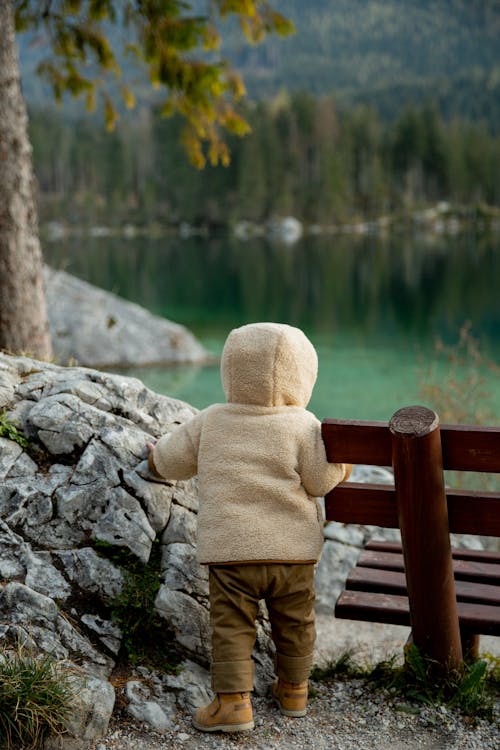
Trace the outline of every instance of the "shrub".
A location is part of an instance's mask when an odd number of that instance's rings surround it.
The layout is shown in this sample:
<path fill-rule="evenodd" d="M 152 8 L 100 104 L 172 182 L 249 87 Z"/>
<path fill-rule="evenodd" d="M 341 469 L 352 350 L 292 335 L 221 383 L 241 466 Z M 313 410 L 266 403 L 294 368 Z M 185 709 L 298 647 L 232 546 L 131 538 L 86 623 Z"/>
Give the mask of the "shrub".
<path fill-rule="evenodd" d="M 0 651 L 0 747 L 12 750 L 19 748 L 30 750 L 41 747 L 45 739 L 52 734 L 63 734 L 66 729 L 66 722 L 70 715 L 75 698 L 75 693 L 72 686 L 75 673 L 67 667 L 63 666 L 48 655 L 34 656 L 21 646 L 16 649 Z"/>
<path fill-rule="evenodd" d="M 164 673 L 175 673 L 182 656 L 177 651 L 175 638 L 165 621 L 157 612 L 154 605 L 156 596 L 160 587 L 161 545 L 155 540 L 148 563 L 143 563 L 126 550 L 112 546 L 100 540 L 94 540 L 94 546 L 98 553 L 110 560 L 122 570 L 124 577 L 124 585 L 122 591 L 111 603 L 111 616 L 122 632 L 122 650 L 119 657 L 132 666 L 140 664 Z"/>

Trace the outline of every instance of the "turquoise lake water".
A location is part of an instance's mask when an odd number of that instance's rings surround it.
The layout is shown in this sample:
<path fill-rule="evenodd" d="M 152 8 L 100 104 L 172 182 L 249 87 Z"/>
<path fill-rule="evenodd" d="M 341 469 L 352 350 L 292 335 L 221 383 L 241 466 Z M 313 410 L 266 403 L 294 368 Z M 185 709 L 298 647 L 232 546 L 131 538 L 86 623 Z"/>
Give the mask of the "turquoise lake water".
<path fill-rule="evenodd" d="M 401 406 L 420 402 L 443 412 L 443 392 L 457 392 L 454 407 L 460 421 L 500 421 L 500 372 L 494 365 L 500 365 L 500 235 L 481 236 L 472 232 L 449 237 L 411 233 L 384 238 L 352 235 L 306 236 L 292 247 L 260 238 L 243 241 L 224 236 L 214 238 L 144 237 L 78 237 L 44 244 L 47 261 L 99 286 L 115 292 L 177 322 L 187 325 L 216 356 L 230 328 L 252 321 L 273 320 L 303 327 L 319 351 L 319 377 L 309 408 L 320 417 L 387 419 Z M 217 366 L 140 369 L 127 370 L 158 392 L 174 396 L 201 408 L 223 398 Z M 436 349 L 436 342 L 456 348 L 459 332 L 470 321 L 468 340 L 477 339 L 483 362 L 466 356 L 460 365 Z"/>

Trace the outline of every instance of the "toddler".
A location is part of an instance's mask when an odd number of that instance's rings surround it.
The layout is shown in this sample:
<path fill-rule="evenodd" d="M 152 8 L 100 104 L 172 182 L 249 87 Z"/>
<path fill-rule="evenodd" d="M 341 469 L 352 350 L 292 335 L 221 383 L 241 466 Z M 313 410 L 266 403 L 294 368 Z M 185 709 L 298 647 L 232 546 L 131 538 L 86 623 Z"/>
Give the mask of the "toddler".
<path fill-rule="evenodd" d="M 350 465 L 327 463 L 320 422 L 306 409 L 317 375 L 318 360 L 314 347 L 301 330 L 284 324 L 256 323 L 232 330 L 225 343 L 221 363 L 221 376 L 227 403 L 211 405 L 158 441 L 156 445 L 149 444 L 149 468 L 166 479 L 187 479 L 197 474 L 199 479 L 199 509 L 197 521 L 197 559 L 209 567 L 209 592 L 212 645 L 211 681 L 216 696 L 210 705 L 198 709 L 193 718 L 194 727 L 202 731 L 243 731 L 254 727 L 250 694 L 253 689 L 253 649 L 256 635 L 255 624 L 260 599 L 266 601 L 276 653 L 275 662 L 277 677 L 271 691 L 283 715 L 291 716 L 306 715 L 308 681 L 315 639 L 313 574 L 323 542 L 323 517 L 317 499 L 350 475 Z"/>

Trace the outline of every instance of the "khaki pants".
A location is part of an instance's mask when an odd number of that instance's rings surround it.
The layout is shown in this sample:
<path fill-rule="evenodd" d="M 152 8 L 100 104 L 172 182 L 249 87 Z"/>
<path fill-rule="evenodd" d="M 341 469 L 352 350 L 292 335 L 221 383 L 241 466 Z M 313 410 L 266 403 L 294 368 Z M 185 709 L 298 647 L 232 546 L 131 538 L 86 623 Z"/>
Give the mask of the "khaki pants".
<path fill-rule="evenodd" d="M 272 635 L 276 648 L 276 673 L 285 681 L 295 683 L 302 682 L 308 678 L 312 664 L 314 643 L 315 642 L 313 564 L 255 564 L 210 566 L 209 575 L 210 601 L 210 618 L 212 629 L 212 687 L 215 692 L 248 692 L 253 690 L 253 666 L 252 653 L 256 636 L 255 622 L 258 612 L 258 603 L 261 598 L 266 602 L 272 629 Z"/>

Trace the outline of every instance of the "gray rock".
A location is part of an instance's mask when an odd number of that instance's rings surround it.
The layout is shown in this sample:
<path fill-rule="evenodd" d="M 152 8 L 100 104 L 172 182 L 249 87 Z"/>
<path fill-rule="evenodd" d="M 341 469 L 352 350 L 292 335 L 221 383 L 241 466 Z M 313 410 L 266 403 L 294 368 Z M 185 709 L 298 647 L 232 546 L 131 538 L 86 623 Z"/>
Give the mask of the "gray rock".
<path fill-rule="evenodd" d="M 30 442 L 27 452 L 11 440 L 1 439 L 0 450 L 0 576 L 10 582 L 0 585 L 0 638 L 19 640 L 35 652 L 42 651 L 68 663 L 78 664 L 86 683 L 80 696 L 82 713 L 65 739 L 54 739 L 53 747 L 74 748 L 88 746 L 92 738 L 104 735 L 115 698 L 109 679 L 123 636 L 111 617 L 113 603 L 123 590 L 129 557 L 122 552 L 133 553 L 143 564 L 148 561 L 154 540 L 168 525 L 174 492 L 179 496 L 184 513 L 194 517 L 183 525 L 187 532 L 195 524 L 196 482 L 172 483 L 151 481 L 136 470 L 145 453 L 145 444 L 196 412 L 189 405 L 151 393 L 139 380 L 78 368 L 63 368 L 22 357 L 0 356 L 0 392 L 10 419 L 15 419 Z M 164 626 L 183 635 L 177 648 L 207 661 L 208 617 L 206 605 L 206 573 L 195 564 L 192 532 L 186 540 L 178 527 L 178 543 L 164 559 L 173 560 L 171 574 L 189 593 L 178 599 L 171 617 Z M 176 693 L 156 691 L 132 711 L 159 730 L 170 725 L 174 710 L 185 688 Z M 107 558 L 120 556 L 120 565 Z M 93 548 L 98 539 L 102 547 Z"/>
<path fill-rule="evenodd" d="M 19 379 L 16 372 L 10 367 L 0 362 L 0 408 L 10 405 L 12 403 L 15 390 L 19 382 Z"/>
<path fill-rule="evenodd" d="M 163 546 L 162 569 L 164 581 L 167 588 L 176 591 L 181 591 L 199 596 L 208 597 L 208 566 L 202 566 L 196 561 L 195 548 L 189 543 L 176 542 Z"/>
<path fill-rule="evenodd" d="M 10 582 L 0 592 L 0 621 L 3 625 L 3 637 L 9 636 L 14 642 L 18 642 L 27 647 L 30 651 L 39 650 L 51 654 L 56 659 L 67 659 L 69 655 L 68 649 L 63 645 L 57 633 L 59 613 L 57 605 L 51 598 L 39 593 L 20 583 Z"/>
<path fill-rule="evenodd" d="M 351 545 L 326 540 L 323 549 L 323 553 L 315 573 L 316 607 L 317 612 L 333 614 L 335 603 L 343 587 L 348 574 L 355 565 L 362 548 Z"/>
<path fill-rule="evenodd" d="M 168 716 L 160 705 L 156 701 L 148 700 L 144 700 L 139 703 L 133 703 L 128 706 L 128 713 L 135 719 L 148 724 L 157 732 L 165 732 L 173 728 L 175 723 L 172 716 Z"/>
<path fill-rule="evenodd" d="M 172 498 L 176 503 L 197 514 L 198 508 L 197 477 L 186 481 L 176 481 L 172 497 Z"/>
<path fill-rule="evenodd" d="M 109 620 L 104 620 L 95 615 L 85 614 L 80 617 L 80 621 L 91 630 L 97 634 L 100 640 L 104 645 L 108 649 L 116 655 L 117 655 L 121 646 L 122 637 L 122 633 L 119 627 Z"/>
<path fill-rule="evenodd" d="M 168 523 L 162 536 L 162 544 L 166 546 L 175 543 L 188 543 L 194 547 L 196 543 L 196 515 L 181 505 L 173 504 L 171 510 Z"/>
<path fill-rule="evenodd" d="M 178 701 L 181 707 L 189 711 L 193 711 L 201 705 L 205 705 L 212 700 L 210 671 L 199 664 L 190 660 L 187 660 L 180 665 L 177 675 L 166 675 L 163 679 L 165 688 L 178 694 Z"/>
<path fill-rule="evenodd" d="M 123 477 L 123 482 L 142 503 L 146 513 L 149 522 L 154 531 L 158 532 L 164 529 L 171 515 L 172 487 L 171 483 L 160 482 L 154 477 L 149 474 L 145 474 L 144 469 L 141 475 L 136 471 L 127 472 Z M 148 482 L 144 477 L 144 475 L 148 477 Z"/>
<path fill-rule="evenodd" d="M 124 580 L 122 572 L 106 559 L 99 556 L 94 549 L 88 547 L 69 551 L 59 551 L 55 553 L 61 559 L 68 579 L 76 584 L 81 591 L 90 594 L 95 594 L 104 604 L 110 604 L 122 591 Z"/>
<path fill-rule="evenodd" d="M 15 582 L 9 582 L 0 593 L 0 613 L 1 619 L 15 625 L 31 624 L 54 629 L 58 615 L 58 609 L 56 603 L 49 597 L 34 591 L 26 585 Z"/>
<path fill-rule="evenodd" d="M 9 580 L 20 578 L 24 578 L 26 572 L 26 568 L 22 561 L 25 547 L 27 546 L 22 537 L 16 534 L 10 529 L 6 523 L 0 520 L 0 579 Z"/>
<path fill-rule="evenodd" d="M 73 711 L 67 726 L 70 737 L 74 737 L 85 743 L 92 743 L 104 737 L 107 731 L 115 701 L 115 690 L 109 681 L 90 676 L 84 679 L 78 687 L 78 698 L 75 702 Z M 62 747 L 67 750 L 66 744 Z"/>
<path fill-rule="evenodd" d="M 164 732 L 173 728 L 175 712 L 174 703 L 163 700 L 161 703 L 156 697 L 154 693 L 158 691 L 153 691 L 144 681 L 132 680 L 127 683 L 125 692 L 128 702 L 127 711 L 131 716 L 140 721 L 149 724 L 155 731 Z M 147 681 L 158 689 L 158 681 L 154 680 L 154 675 L 150 675 L 153 679 Z"/>
<path fill-rule="evenodd" d="M 10 440 L 0 437 L 0 477 L 3 478 L 7 475 L 18 459 L 23 453 L 23 449 L 16 443 Z"/>
<path fill-rule="evenodd" d="M 25 585 L 38 592 L 60 602 L 66 601 L 69 597 L 71 593 L 71 587 L 68 582 L 52 563 L 52 556 L 46 552 L 40 552 L 36 554 L 27 548 L 26 552 L 23 556 L 23 560 L 26 570 Z"/>
<path fill-rule="evenodd" d="M 32 408 L 29 415 L 29 421 L 36 430 L 38 437 L 52 455 L 68 454 L 85 445 L 92 436 L 95 430 L 103 420 L 98 410 L 83 404 L 77 397 L 70 394 L 59 394 L 39 400 Z"/>
<path fill-rule="evenodd" d="M 120 487 L 110 490 L 107 496 L 107 507 L 105 512 L 93 527 L 93 538 L 119 546 L 127 546 L 143 563 L 148 561 L 155 533 L 138 501 Z"/>
<path fill-rule="evenodd" d="M 59 616 L 57 622 L 57 634 L 63 647 L 65 647 L 72 660 L 82 666 L 87 674 L 94 676 L 101 680 L 107 679 L 110 675 L 115 664 L 114 660 L 106 655 L 99 652 L 92 644 L 90 640 L 77 631 L 65 617 Z"/>
<path fill-rule="evenodd" d="M 36 487 L 36 478 L 33 482 L 22 479 L 16 481 L 11 485 L 7 479 L 6 486 L 16 486 L 15 494 L 11 498 L 11 507 L 13 502 L 15 503 L 13 512 L 8 514 L 6 518 L 7 523 L 12 527 L 22 527 L 27 536 L 31 538 L 36 538 L 39 528 L 45 523 L 51 521 L 53 514 L 53 507 L 52 500 L 43 493 L 38 491 Z"/>
<path fill-rule="evenodd" d="M 210 642 L 210 633 L 207 602 L 203 605 L 187 593 L 172 590 L 164 583 L 160 588 L 155 601 L 155 607 L 158 612 L 169 624 L 174 630 L 176 639 L 183 648 L 206 663 L 208 659 L 207 646 Z"/>
<path fill-rule="evenodd" d="M 62 271 L 56 271 L 45 267 L 45 276 L 49 321 L 55 354 L 62 363 L 73 361 L 92 366 L 142 365 L 189 362 L 203 362 L 209 360 L 209 354 L 185 327 L 151 314 L 137 305 L 120 298 L 116 295 L 97 288 Z M 7 379 L 4 386 L 8 393 L 9 383 Z"/>
<path fill-rule="evenodd" d="M 332 521 L 327 523 L 324 529 L 324 538 L 341 543 L 361 548 L 363 546 L 367 539 L 366 527 L 352 524 L 345 524 Z"/>
<path fill-rule="evenodd" d="M 103 444 L 101 440 L 101 433 L 99 433 L 99 437 L 95 437 L 89 441 L 79 460 L 74 469 L 71 482 L 72 485 L 82 486 L 87 487 L 93 483 L 99 483 L 105 486 L 117 487 L 120 483 L 119 473 L 121 464 L 116 459 L 107 449 Z"/>
<path fill-rule="evenodd" d="M 87 538 L 87 534 L 83 528 L 78 527 L 63 519 L 57 518 L 39 526 L 24 525 L 22 531 L 25 536 L 38 546 L 47 549 L 62 549 L 66 548 L 71 549 L 77 545 L 86 542 Z"/>
<path fill-rule="evenodd" d="M 350 481 L 359 482 L 385 484 L 394 484 L 394 478 L 392 468 L 388 467 L 371 466 L 359 464 L 354 466 L 351 474 Z"/>

